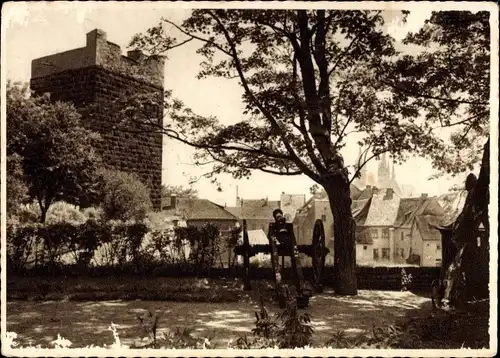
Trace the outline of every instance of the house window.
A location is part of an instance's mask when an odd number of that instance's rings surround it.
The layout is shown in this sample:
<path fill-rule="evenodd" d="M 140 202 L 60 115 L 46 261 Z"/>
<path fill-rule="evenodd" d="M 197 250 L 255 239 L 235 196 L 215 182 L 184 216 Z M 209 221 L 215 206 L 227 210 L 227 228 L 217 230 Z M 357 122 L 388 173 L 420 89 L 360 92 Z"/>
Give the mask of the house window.
<path fill-rule="evenodd" d="M 382 259 L 389 259 L 389 254 L 390 250 L 387 248 L 383 248 L 382 251 Z"/>
<path fill-rule="evenodd" d="M 256 230 L 256 224 L 252 224 L 251 227 L 252 230 Z"/>
<path fill-rule="evenodd" d="M 324 214 L 322 215 L 321 216 L 321 220 L 324 222 L 326 222 L 326 215 Z"/>
<path fill-rule="evenodd" d="M 401 241 L 404 241 L 404 232 L 401 232 Z"/>
<path fill-rule="evenodd" d="M 371 235 L 373 239 L 377 239 L 378 237 L 378 231 L 376 230 L 372 230 L 371 233 Z"/>
<path fill-rule="evenodd" d="M 441 250 L 441 246 L 440 245 L 436 245 L 436 251 L 437 251 Z"/>
<path fill-rule="evenodd" d="M 378 260 L 379 258 L 379 254 L 378 249 L 373 249 L 373 256 L 374 260 Z"/>
<path fill-rule="evenodd" d="M 477 237 L 477 247 L 480 247 L 481 245 L 481 238 L 479 237 Z"/>
<path fill-rule="evenodd" d="M 389 238 L 389 230 L 387 229 L 382 229 L 382 238 Z"/>
<path fill-rule="evenodd" d="M 363 247 L 363 250 L 367 250 L 367 246 L 365 244 Z"/>

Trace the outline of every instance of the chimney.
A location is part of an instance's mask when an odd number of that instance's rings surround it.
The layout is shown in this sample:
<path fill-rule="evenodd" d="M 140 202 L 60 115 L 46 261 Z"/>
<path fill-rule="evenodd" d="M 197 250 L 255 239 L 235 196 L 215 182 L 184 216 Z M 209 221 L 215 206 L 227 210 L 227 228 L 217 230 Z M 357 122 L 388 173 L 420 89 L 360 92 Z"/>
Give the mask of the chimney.
<path fill-rule="evenodd" d="M 428 194 L 426 193 L 422 193 L 421 196 L 421 198 L 428 198 Z"/>
<path fill-rule="evenodd" d="M 393 199 L 394 192 L 393 188 L 387 188 L 386 190 L 386 194 L 383 200 L 389 200 Z"/>

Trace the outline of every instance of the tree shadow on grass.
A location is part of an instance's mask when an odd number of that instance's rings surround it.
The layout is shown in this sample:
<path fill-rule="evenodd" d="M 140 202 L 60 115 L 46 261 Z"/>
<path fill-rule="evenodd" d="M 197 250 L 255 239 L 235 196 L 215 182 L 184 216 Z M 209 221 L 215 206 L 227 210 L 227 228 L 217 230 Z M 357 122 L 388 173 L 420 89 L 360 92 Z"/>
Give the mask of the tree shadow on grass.
<path fill-rule="evenodd" d="M 215 345 L 224 348 L 230 340 L 234 341 L 241 336 L 251 334 L 251 329 L 255 327 L 255 313 L 259 308 L 256 300 L 247 298 L 239 302 L 214 303 L 208 302 L 124 301 L 88 301 L 84 302 L 68 301 L 37 302 L 33 301 L 8 301 L 7 306 L 7 330 L 18 333 L 20 343 L 24 346 L 30 343 L 47 345 L 59 335 L 73 342 L 72 347 L 84 347 L 92 344 L 101 346 L 113 344 L 113 334 L 107 329 L 112 322 L 117 325 L 120 338 L 123 343 L 131 345 L 147 335 L 136 317 L 146 314 L 148 310 L 159 315 L 159 334 L 177 329 L 192 328 L 195 334 L 201 337 L 209 337 Z M 314 340 L 316 344 L 322 344 L 330 339 L 335 331 L 342 330 L 354 334 L 371 331 L 374 325 L 393 324 L 396 319 L 405 316 L 411 310 L 417 310 L 427 300 L 407 292 L 360 291 L 358 296 L 350 297 L 337 296 L 332 291 L 311 297 L 310 304 L 305 311 L 310 314 L 315 331 Z M 266 297 L 266 306 L 271 316 L 281 310 Z"/>

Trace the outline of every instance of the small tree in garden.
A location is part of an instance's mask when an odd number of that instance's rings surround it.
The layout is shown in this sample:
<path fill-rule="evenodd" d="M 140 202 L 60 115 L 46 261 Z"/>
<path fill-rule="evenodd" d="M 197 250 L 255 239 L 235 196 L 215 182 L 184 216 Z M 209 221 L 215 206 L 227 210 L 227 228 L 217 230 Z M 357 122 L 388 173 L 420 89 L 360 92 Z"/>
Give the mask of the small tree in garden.
<path fill-rule="evenodd" d="M 140 180 L 137 175 L 115 170 L 103 169 L 99 173 L 99 198 L 104 214 L 108 219 L 119 220 L 143 220 L 151 209 L 152 206 L 148 188 Z"/>
<path fill-rule="evenodd" d="M 72 104 L 60 102 L 51 102 L 48 96 L 30 97 L 30 92 L 27 85 L 8 82 L 6 107 L 7 111 L 7 154 L 13 165 L 16 160 L 20 161 L 18 170 L 13 173 L 13 178 L 20 178 L 22 167 L 22 177 L 28 189 L 28 195 L 36 200 L 41 210 L 40 222 L 45 222 L 47 212 L 51 204 L 60 199 L 75 204 L 80 204 L 84 197 L 95 189 L 95 175 L 99 162 L 99 158 L 93 146 L 95 142 L 100 137 L 96 134 L 82 127 L 80 115 Z"/>

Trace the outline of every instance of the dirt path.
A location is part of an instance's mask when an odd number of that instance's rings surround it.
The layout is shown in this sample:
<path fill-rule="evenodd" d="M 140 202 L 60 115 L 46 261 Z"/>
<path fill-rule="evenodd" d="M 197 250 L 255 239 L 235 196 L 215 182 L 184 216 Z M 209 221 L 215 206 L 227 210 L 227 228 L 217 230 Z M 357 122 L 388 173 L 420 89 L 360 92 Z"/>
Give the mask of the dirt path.
<path fill-rule="evenodd" d="M 242 302 L 224 303 L 195 303 L 152 301 L 105 301 L 99 302 L 47 301 L 43 302 L 25 301 L 12 301 L 7 303 L 7 330 L 18 333 L 20 342 L 24 345 L 31 344 L 47 345 L 59 335 L 73 342 L 72 347 L 82 347 L 92 344 L 100 346 L 113 344 L 113 337 L 108 328 L 113 321 L 118 327 L 118 332 L 123 343 L 130 344 L 145 336 L 144 332 L 138 323 L 137 316 L 146 313 L 147 309 L 160 313 L 159 332 L 181 328 L 192 328 L 197 335 L 215 338 L 211 341 L 221 347 L 225 347 L 230 340 L 235 340 L 242 335 L 251 334 L 255 319 L 254 313 L 259 307 L 247 297 Z M 311 315 L 315 331 L 314 339 L 317 344 L 325 343 L 337 329 L 355 333 L 371 330 L 374 324 L 391 324 L 419 308 L 429 300 L 407 292 L 369 291 L 360 291 L 357 297 L 339 297 L 328 291 L 311 298 L 310 306 L 305 310 Z M 276 312 L 276 306 L 268 303 L 269 312 Z"/>

